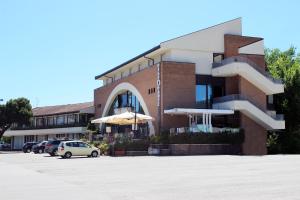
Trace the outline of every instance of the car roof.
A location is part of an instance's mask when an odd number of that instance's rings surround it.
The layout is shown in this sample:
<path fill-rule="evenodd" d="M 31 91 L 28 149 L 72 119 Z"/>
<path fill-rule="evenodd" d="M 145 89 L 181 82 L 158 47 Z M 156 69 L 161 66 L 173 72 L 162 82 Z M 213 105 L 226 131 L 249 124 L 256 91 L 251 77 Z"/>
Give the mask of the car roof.
<path fill-rule="evenodd" d="M 64 143 L 75 142 L 84 142 L 80 140 L 71 140 L 69 141 L 63 141 Z"/>

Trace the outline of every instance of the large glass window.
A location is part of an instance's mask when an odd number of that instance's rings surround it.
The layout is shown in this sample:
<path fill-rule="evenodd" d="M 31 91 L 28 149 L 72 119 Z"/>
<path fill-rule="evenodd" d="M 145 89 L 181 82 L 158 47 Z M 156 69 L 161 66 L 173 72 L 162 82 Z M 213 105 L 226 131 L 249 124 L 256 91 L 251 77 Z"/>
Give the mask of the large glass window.
<path fill-rule="evenodd" d="M 202 109 L 211 108 L 212 94 L 212 89 L 211 85 L 196 85 L 196 103 L 198 108 L 204 108 Z"/>
<path fill-rule="evenodd" d="M 135 95 L 134 95 L 129 91 L 127 91 L 122 93 L 118 95 L 117 95 L 113 102 L 108 115 L 112 115 L 115 114 L 115 109 L 122 108 L 131 108 L 132 113 L 133 112 L 137 111 L 136 112 L 144 114 L 144 112 L 141 106 L 139 101 L 138 100 Z"/>

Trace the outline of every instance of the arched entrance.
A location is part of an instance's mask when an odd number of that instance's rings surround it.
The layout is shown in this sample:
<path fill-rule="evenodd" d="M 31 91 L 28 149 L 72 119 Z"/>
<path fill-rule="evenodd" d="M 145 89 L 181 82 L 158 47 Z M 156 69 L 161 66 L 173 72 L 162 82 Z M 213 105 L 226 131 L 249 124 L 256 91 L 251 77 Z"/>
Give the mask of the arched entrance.
<path fill-rule="evenodd" d="M 135 98 L 138 103 L 139 108 L 135 108 L 137 112 L 140 112 L 150 116 L 150 114 L 146 104 L 143 98 L 139 92 L 136 88 L 136 87 L 131 84 L 127 82 L 123 82 L 125 83 L 120 83 L 120 84 L 116 86 L 110 94 L 107 100 L 103 111 L 102 116 L 103 117 L 110 115 L 111 115 L 111 109 L 114 105 L 117 96 L 123 93 L 130 92 Z M 149 134 L 152 135 L 154 134 L 154 127 L 152 122 L 150 121 L 148 122 L 149 126 Z"/>

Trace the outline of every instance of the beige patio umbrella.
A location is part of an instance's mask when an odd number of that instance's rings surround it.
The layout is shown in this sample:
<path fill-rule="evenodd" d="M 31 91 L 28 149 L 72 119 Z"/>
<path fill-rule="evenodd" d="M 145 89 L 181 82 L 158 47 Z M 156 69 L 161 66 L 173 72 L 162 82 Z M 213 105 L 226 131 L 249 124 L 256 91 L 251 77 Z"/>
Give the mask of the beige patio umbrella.
<path fill-rule="evenodd" d="M 155 119 L 150 116 L 137 113 L 129 112 L 125 112 L 120 114 L 104 117 L 93 120 L 92 119 L 92 123 L 105 123 L 123 125 L 128 125 L 138 123 L 145 123 L 145 122 L 154 120 Z"/>

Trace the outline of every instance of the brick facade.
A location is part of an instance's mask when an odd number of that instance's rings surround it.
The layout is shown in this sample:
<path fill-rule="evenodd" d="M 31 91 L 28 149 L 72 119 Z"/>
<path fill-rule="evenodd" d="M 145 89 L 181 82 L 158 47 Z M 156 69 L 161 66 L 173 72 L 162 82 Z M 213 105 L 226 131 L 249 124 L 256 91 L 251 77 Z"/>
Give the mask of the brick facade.
<path fill-rule="evenodd" d="M 267 130 L 248 117 L 244 114 L 240 112 L 240 117 L 239 124 L 240 122 L 240 127 L 244 129 L 245 133 L 245 141 L 243 145 L 243 153 L 249 155 L 261 155 L 266 154 L 266 140 Z M 266 108 L 266 94 L 259 89 L 247 80 L 240 76 L 226 78 L 226 95 L 233 94 L 241 94 L 251 99 L 254 104 L 261 108 Z M 239 48 L 253 43 L 262 40 L 262 38 L 241 36 L 233 35 L 224 35 L 224 49 L 225 47 L 224 57 L 226 58 L 234 56 L 240 56 L 245 57 L 264 69 L 266 68 L 264 55 L 239 54 L 238 52 Z"/>
<path fill-rule="evenodd" d="M 153 122 L 156 134 L 159 132 L 159 127 L 163 130 L 171 128 L 175 123 L 177 127 L 188 126 L 188 118 L 185 116 L 170 116 L 163 113 L 164 109 L 168 109 L 178 107 L 188 107 L 193 108 L 195 104 L 195 64 L 188 63 L 166 62 L 160 62 L 161 80 L 161 87 L 160 102 L 161 106 L 160 115 L 158 114 L 157 101 L 157 68 L 158 64 L 156 64 L 143 70 L 129 76 L 116 81 L 108 85 L 98 88 L 94 90 L 95 114 L 96 118 L 101 117 L 110 94 L 116 86 L 122 83 L 129 83 L 135 86 L 141 95 L 147 106 L 150 115 L 156 119 Z M 149 94 L 148 91 L 149 88 L 156 88 L 155 93 Z"/>

